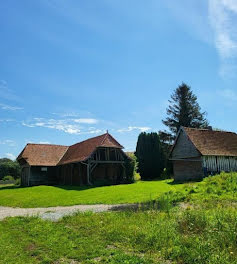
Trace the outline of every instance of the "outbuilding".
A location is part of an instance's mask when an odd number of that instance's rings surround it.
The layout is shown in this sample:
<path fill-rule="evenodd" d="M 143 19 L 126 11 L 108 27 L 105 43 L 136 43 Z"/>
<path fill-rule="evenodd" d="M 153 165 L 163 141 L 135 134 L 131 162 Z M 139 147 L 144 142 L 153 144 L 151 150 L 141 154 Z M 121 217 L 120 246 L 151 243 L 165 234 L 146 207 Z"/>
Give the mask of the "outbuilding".
<path fill-rule="evenodd" d="M 199 180 L 206 176 L 218 173 L 222 171 L 228 172 L 237 171 L 237 134 L 232 132 L 220 131 L 209 129 L 198 129 L 185 127 L 181 127 L 171 150 L 170 159 L 173 163 L 174 179 L 178 181 Z"/>
<path fill-rule="evenodd" d="M 99 182 L 120 183 L 126 176 L 125 164 L 126 160 L 131 159 L 122 151 L 123 147 L 108 133 L 88 139 L 70 146 L 55 145 L 49 144 L 27 144 L 20 154 L 17 159 L 22 168 L 21 183 L 24 186 L 30 186 L 43 184 L 48 185 L 54 184 L 61 185 L 76 185 L 93 184 Z"/>

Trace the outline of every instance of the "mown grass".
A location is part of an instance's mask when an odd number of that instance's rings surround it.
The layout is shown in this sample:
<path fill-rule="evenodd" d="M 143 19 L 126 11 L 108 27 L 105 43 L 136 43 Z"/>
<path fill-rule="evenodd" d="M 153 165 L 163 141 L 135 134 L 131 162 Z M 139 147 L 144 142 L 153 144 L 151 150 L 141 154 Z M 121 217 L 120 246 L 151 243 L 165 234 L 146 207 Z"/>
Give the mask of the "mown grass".
<path fill-rule="evenodd" d="M 98 214 L 87 213 L 65 218 L 58 222 L 43 221 L 37 218 L 10 218 L 0 222 L 0 263 L 115 263 L 141 264 L 146 263 L 180 263 L 217 264 L 237 263 L 237 211 L 232 208 L 220 208 L 211 209 L 192 209 L 180 211 L 173 209 L 169 212 L 151 210 L 134 212 L 113 212 Z"/>
<path fill-rule="evenodd" d="M 0 187 L 0 206 L 7 206 L 28 208 L 33 207 L 66 206 L 80 204 L 109 204 L 132 203 L 140 203 L 159 198 L 158 197 L 163 193 L 171 191 L 181 190 L 184 186 L 181 184 L 172 184 L 172 180 L 164 180 L 160 181 L 139 181 L 135 183 L 111 186 L 97 187 L 62 186 L 41 186 L 20 188 L 16 186 Z"/>

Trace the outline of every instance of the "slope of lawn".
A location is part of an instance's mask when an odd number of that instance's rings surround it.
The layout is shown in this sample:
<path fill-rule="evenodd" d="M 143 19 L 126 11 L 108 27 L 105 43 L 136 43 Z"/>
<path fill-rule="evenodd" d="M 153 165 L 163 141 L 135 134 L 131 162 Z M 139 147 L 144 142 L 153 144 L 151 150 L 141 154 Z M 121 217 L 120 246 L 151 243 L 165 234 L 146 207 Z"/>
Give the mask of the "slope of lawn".
<path fill-rule="evenodd" d="M 60 186 L 45 186 L 27 187 L 23 188 L 14 186 L 0 187 L 0 206 L 25 207 L 23 208 L 40 207 L 61 206 L 65 206 L 81 204 L 109 204 L 132 203 L 144 202 L 158 198 L 161 193 L 183 189 L 185 185 L 181 184 L 173 184 L 171 180 L 163 180 L 159 181 L 139 181 L 135 183 L 111 186 L 97 187 Z"/>

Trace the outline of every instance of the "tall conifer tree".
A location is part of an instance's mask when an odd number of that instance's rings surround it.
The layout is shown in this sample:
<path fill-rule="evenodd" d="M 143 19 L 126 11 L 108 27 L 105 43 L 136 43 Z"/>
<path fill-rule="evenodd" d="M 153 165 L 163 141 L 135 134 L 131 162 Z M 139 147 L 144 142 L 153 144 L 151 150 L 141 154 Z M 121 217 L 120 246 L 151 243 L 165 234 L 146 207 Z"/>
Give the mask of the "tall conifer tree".
<path fill-rule="evenodd" d="M 190 86 L 182 82 L 182 84 L 176 88 L 174 92 L 171 96 L 171 100 L 169 100 L 169 106 L 167 109 L 167 118 L 161 121 L 169 128 L 170 132 L 164 131 L 159 133 L 162 138 L 162 141 L 169 141 L 175 138 L 176 135 L 179 130 L 180 126 L 190 127 L 195 128 L 208 128 L 208 122 L 206 118 L 205 119 L 206 113 L 201 111 L 201 109 L 197 101 L 197 97 L 193 93 Z"/>
<path fill-rule="evenodd" d="M 159 178 L 164 168 L 164 158 L 163 149 L 162 149 L 158 134 L 156 133 L 146 133 L 144 132 L 139 135 L 135 154 L 137 158 L 138 166 L 138 171 L 140 174 L 142 180 L 150 179 Z"/>

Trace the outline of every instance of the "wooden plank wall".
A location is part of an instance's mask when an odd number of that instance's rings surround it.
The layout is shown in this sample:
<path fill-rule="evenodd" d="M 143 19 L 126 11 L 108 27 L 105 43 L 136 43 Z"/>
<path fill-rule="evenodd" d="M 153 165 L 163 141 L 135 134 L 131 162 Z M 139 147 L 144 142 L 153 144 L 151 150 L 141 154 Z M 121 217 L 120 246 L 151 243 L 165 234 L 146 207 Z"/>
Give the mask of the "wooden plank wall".
<path fill-rule="evenodd" d="M 203 156 L 203 167 L 207 169 L 207 171 L 217 172 L 226 171 L 226 172 L 233 171 L 237 171 L 237 157 L 233 157 L 215 156 Z"/>

